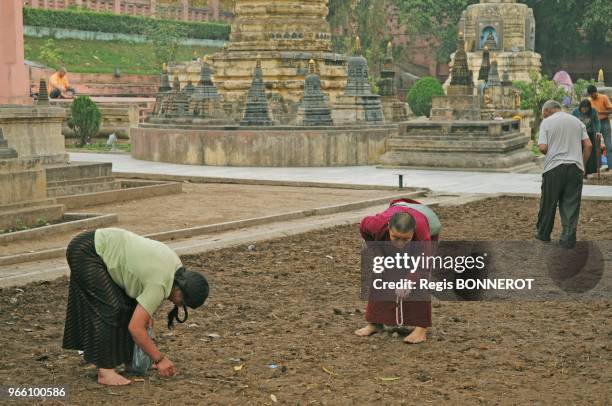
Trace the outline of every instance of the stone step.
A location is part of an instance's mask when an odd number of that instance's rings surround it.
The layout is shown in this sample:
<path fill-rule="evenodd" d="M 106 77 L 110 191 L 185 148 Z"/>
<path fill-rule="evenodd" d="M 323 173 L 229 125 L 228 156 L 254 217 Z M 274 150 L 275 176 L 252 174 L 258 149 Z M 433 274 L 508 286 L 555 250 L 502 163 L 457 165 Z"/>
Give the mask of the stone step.
<path fill-rule="evenodd" d="M 111 177 L 102 176 L 104 177 L 96 177 L 76 179 L 71 179 L 63 181 L 47 182 L 47 188 L 53 188 L 67 186 L 78 185 L 90 183 L 98 183 L 113 182 L 115 178 Z"/>
<path fill-rule="evenodd" d="M 59 182 L 63 182 L 68 180 L 72 180 L 89 178 L 112 177 L 112 164 L 110 163 L 71 162 L 69 165 L 55 165 L 46 167 L 46 173 L 47 183 Z"/>
<path fill-rule="evenodd" d="M 55 204 L 51 205 L 48 205 L 24 208 L 7 211 L 2 211 L 0 214 L 0 230 L 23 226 L 31 226 L 35 225 L 40 221 L 48 222 L 49 221 L 54 221 L 62 218 L 64 214 L 65 206 L 61 204 Z"/>
<path fill-rule="evenodd" d="M 121 189 L 121 181 L 112 181 L 110 182 L 88 183 L 47 188 L 47 193 L 49 197 L 58 197 L 76 195 L 99 192 Z"/>

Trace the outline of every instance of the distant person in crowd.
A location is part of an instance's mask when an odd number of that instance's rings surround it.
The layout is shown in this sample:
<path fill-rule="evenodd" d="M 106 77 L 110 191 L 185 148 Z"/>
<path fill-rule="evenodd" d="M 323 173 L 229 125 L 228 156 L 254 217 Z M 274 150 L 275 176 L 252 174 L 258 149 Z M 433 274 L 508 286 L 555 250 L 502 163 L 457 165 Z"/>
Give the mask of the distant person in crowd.
<path fill-rule="evenodd" d="M 593 149 L 589 158 L 585 166 L 585 176 L 589 174 L 597 173 L 599 164 L 598 160 L 600 140 L 602 136 L 600 122 L 598 116 L 598 112 L 592 108 L 591 102 L 587 99 L 581 101 L 579 106 L 573 110 L 572 114 L 583 122 L 587 130 L 588 135 L 592 145 L 593 145 Z"/>
<path fill-rule="evenodd" d="M 163 243 L 145 238 L 128 231 L 116 228 L 106 228 L 81 233 L 70 242 L 67 249 L 67 259 L 70 269 L 70 278 L 67 309 L 63 341 L 63 348 L 83 351 L 84 360 L 98 366 L 98 383 L 108 385 L 127 385 L 132 381 L 118 374 L 114 368 L 124 363 L 127 369 L 131 365 L 135 342 L 149 356 L 161 376 L 174 376 L 177 371 L 173 363 L 157 347 L 146 331 L 152 325 L 152 316 L 165 299 L 173 302 L 175 306 L 168 316 L 168 328 L 172 327 L 175 320 L 182 323 L 187 319 L 187 306 L 194 309 L 202 305 L 208 297 L 209 287 L 207 281 L 203 275 L 185 269 L 176 253 Z M 183 319 L 179 319 L 179 306 L 185 311 Z"/>
<path fill-rule="evenodd" d="M 407 199 L 392 200 L 389 208 L 385 211 L 372 216 L 365 217 L 360 224 L 360 231 L 364 241 L 393 241 L 403 243 L 409 243 L 413 241 L 425 241 L 438 240 L 441 227 L 439 219 L 430 208 L 416 201 Z M 416 327 L 405 339 L 406 343 L 415 344 L 424 342 L 427 338 L 427 329 L 432 326 L 431 317 L 431 301 L 403 301 L 403 297 L 398 296 L 398 300 L 393 302 L 369 300 L 366 307 L 365 318 L 368 323 L 365 327 L 356 330 L 355 334 L 361 337 L 366 337 L 382 331 L 384 325 L 393 326 L 398 326 L 397 314 L 399 310 L 405 319 L 401 320 L 407 325 Z"/>
<path fill-rule="evenodd" d="M 587 87 L 587 92 L 589 95 L 589 99 L 593 108 L 598 111 L 602 135 L 605 143 L 608 166 L 607 170 L 609 170 L 612 165 L 612 142 L 611 127 L 609 117 L 612 112 L 612 105 L 609 99 L 606 95 L 599 93 L 597 87 L 593 85 Z"/>
<path fill-rule="evenodd" d="M 556 101 L 550 100 L 544 103 L 542 111 L 544 119 L 541 124 L 538 141 L 538 147 L 545 157 L 542 181 L 540 207 L 538 217 L 536 239 L 543 241 L 550 241 L 550 235 L 553 229 L 557 205 L 558 205 L 562 226 L 560 245 L 566 248 L 573 248 L 576 241 L 576 233 L 580 210 L 584 170 L 592 150 L 592 145 L 587 132 L 586 126 L 578 119 L 572 115 L 561 111 L 561 105 Z"/>
<path fill-rule="evenodd" d="M 56 98 L 71 99 L 74 97 L 75 91 L 70 85 L 67 76 L 67 71 L 65 67 L 61 67 L 50 77 L 49 82 L 49 98 Z"/>

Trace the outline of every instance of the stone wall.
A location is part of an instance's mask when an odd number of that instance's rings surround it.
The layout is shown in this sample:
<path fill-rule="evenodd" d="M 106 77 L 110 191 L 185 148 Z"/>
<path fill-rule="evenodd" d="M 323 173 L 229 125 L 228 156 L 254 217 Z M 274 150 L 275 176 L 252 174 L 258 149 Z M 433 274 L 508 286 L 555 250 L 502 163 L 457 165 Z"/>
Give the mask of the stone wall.
<path fill-rule="evenodd" d="M 0 160 L 0 192 L 0 206 L 16 204 L 16 203 L 42 200 L 47 199 L 45 170 L 42 167 L 39 160 L 35 159 L 14 159 Z"/>
<path fill-rule="evenodd" d="M 372 165 L 377 163 L 384 150 L 384 143 L 387 136 L 397 131 L 397 126 L 391 125 L 382 126 L 342 127 L 321 127 L 313 128 L 295 127 L 227 128 L 188 129 L 140 127 L 131 129 L 132 156 L 138 159 L 163 162 L 198 165 L 229 166 L 261 166 L 284 167 L 333 166 Z"/>

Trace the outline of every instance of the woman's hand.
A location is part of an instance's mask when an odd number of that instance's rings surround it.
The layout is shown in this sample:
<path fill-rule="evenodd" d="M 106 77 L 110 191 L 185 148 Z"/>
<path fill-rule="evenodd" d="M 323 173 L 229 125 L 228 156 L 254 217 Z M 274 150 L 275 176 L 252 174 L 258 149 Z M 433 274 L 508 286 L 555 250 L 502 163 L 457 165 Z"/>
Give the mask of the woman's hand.
<path fill-rule="evenodd" d="M 169 377 L 174 376 L 177 372 L 177 370 L 172 362 L 168 358 L 164 357 L 161 361 L 156 364 L 153 365 L 153 368 L 157 369 L 160 375 L 160 376 Z"/>

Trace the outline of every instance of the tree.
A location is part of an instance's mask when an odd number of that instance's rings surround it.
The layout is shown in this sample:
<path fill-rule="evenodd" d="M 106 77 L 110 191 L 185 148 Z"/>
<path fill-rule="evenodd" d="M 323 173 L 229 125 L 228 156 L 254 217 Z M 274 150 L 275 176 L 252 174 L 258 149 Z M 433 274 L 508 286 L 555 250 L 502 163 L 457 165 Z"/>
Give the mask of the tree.
<path fill-rule="evenodd" d="M 521 99 L 521 109 L 532 110 L 534 117 L 534 124 L 533 129 L 537 129 L 542 119 L 542 107 L 547 100 L 555 100 L 561 103 L 566 96 L 565 89 L 558 86 L 554 81 L 534 70 L 530 72 L 531 82 L 517 81 L 513 83 L 513 87 L 519 90 Z"/>
<path fill-rule="evenodd" d="M 160 67 L 163 63 L 169 63 L 174 61 L 182 38 L 186 36 L 185 29 L 175 24 L 161 24 L 158 27 L 147 30 L 146 37 L 154 52 L 157 58 Z"/>
<path fill-rule="evenodd" d="M 102 115 L 96 104 L 88 96 L 78 96 L 73 101 L 71 107 L 71 116 L 68 121 L 69 128 L 73 130 L 79 139 L 81 147 L 85 145 L 88 141 L 97 134 L 100 127 L 101 119 Z"/>
<path fill-rule="evenodd" d="M 391 0 L 330 0 L 328 20 L 334 34 L 332 40 L 334 51 L 340 53 L 354 53 L 355 39 L 359 35 L 363 56 L 368 60 L 371 76 L 378 76 L 381 61 L 384 56 L 387 42 L 391 39 L 388 27 L 388 10 Z"/>
<path fill-rule="evenodd" d="M 438 80 L 432 77 L 424 77 L 415 82 L 415 83 L 407 95 L 407 101 L 413 113 L 419 116 L 425 116 L 429 117 L 432 106 L 432 100 L 433 96 L 444 96 L 444 91 L 442 86 Z"/>
<path fill-rule="evenodd" d="M 440 62 L 448 62 L 451 53 L 455 51 L 457 38 L 457 26 L 463 10 L 469 5 L 478 2 L 478 0 L 393 0 L 399 12 L 400 20 L 406 28 L 409 34 L 418 35 L 429 39 L 430 45 L 438 47 L 437 52 L 437 57 Z"/>

